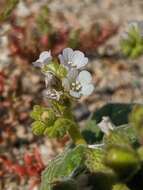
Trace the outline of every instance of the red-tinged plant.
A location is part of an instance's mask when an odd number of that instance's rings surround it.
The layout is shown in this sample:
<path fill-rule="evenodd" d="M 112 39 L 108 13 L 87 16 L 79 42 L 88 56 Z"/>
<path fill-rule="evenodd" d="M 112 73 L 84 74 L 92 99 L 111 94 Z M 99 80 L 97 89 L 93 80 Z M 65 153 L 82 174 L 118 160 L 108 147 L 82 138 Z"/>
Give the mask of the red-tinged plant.
<path fill-rule="evenodd" d="M 23 160 L 23 164 L 17 163 L 15 163 L 7 158 L 6 156 L 1 156 L 0 159 L 0 163 L 3 165 L 5 172 L 13 173 L 19 176 L 20 181 L 24 180 L 22 179 L 24 178 L 29 180 L 29 190 L 31 190 L 37 185 L 40 183 L 40 177 L 41 173 L 45 167 L 44 163 L 43 162 L 39 151 L 38 148 L 35 148 L 33 152 L 34 153 L 25 153 L 24 156 Z M 4 173 L 3 174 L 4 176 Z"/>
<path fill-rule="evenodd" d="M 109 24 L 101 25 L 97 23 L 95 24 L 93 24 L 88 32 L 84 33 L 81 33 L 80 36 L 80 44 L 81 50 L 86 51 L 90 51 L 95 50 L 100 46 L 103 44 L 110 38 L 115 34 L 117 33 L 118 29 L 118 27 L 112 24 Z M 85 43 L 82 43 L 83 42 Z"/>
<path fill-rule="evenodd" d="M 4 76 L 3 72 L 0 72 L 0 95 L 4 90 L 4 80 L 5 76 Z"/>

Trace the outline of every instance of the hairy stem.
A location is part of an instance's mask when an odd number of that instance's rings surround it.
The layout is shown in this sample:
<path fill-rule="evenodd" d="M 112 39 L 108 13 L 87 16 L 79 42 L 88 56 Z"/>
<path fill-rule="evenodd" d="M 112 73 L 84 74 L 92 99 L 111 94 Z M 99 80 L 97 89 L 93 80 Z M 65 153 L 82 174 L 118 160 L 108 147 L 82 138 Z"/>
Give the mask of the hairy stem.
<path fill-rule="evenodd" d="M 76 125 L 72 125 L 68 131 L 70 136 L 75 144 L 77 145 L 82 144 L 87 144 L 83 137 L 82 136 L 77 126 Z"/>

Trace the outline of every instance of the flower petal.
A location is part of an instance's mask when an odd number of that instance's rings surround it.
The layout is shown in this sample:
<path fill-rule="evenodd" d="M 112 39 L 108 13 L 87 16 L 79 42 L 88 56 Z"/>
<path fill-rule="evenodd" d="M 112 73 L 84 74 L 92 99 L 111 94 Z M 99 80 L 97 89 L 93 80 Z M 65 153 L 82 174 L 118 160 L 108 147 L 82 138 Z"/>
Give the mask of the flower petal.
<path fill-rule="evenodd" d="M 79 92 L 77 92 L 70 90 L 70 94 L 71 96 L 76 98 L 80 98 L 80 96 L 81 96 Z"/>
<path fill-rule="evenodd" d="M 66 78 L 65 77 L 62 81 L 62 85 L 66 91 L 69 91 L 70 89 L 70 84 L 68 79 Z"/>
<path fill-rule="evenodd" d="M 74 54 L 72 60 L 73 64 L 75 64 L 78 69 L 86 65 L 88 61 L 88 58 L 84 57 L 84 53 L 80 52 L 82 51 L 77 50 L 73 52 L 75 53 Z"/>
<path fill-rule="evenodd" d="M 44 64 L 40 62 L 39 59 L 38 60 L 32 63 L 35 67 L 42 67 L 43 65 Z"/>
<path fill-rule="evenodd" d="M 91 94 L 94 90 L 94 86 L 91 84 L 86 85 L 82 86 L 81 93 L 82 95 L 87 96 Z"/>
<path fill-rule="evenodd" d="M 64 65 L 65 64 L 65 60 L 62 54 L 61 53 L 58 57 L 60 61 L 60 63 Z"/>
<path fill-rule="evenodd" d="M 40 54 L 39 59 L 41 62 L 44 62 L 48 60 L 51 60 L 52 59 L 51 52 L 49 51 L 44 51 Z"/>
<path fill-rule="evenodd" d="M 84 70 L 80 72 L 77 79 L 81 84 L 87 84 L 91 82 L 92 81 L 92 77 L 90 73 L 88 71 Z"/>
<path fill-rule="evenodd" d="M 70 48 L 65 48 L 63 51 L 63 56 L 66 62 L 71 61 L 73 56 L 73 50 Z"/>
<path fill-rule="evenodd" d="M 70 82 L 76 81 L 76 79 L 78 75 L 78 70 L 74 69 L 73 69 L 69 71 L 68 76 L 67 76 Z"/>

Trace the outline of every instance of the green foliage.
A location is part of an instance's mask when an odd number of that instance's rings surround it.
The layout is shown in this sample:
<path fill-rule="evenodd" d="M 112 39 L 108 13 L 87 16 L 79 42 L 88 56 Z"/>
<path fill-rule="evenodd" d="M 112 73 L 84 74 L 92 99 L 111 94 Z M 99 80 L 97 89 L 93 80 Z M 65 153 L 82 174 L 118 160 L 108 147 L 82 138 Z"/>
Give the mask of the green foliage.
<path fill-rule="evenodd" d="M 119 145 L 125 147 L 130 147 L 130 139 L 126 133 L 127 129 L 124 134 L 124 130 L 123 132 L 122 127 L 121 128 L 119 127 L 115 130 L 114 130 L 108 135 L 107 136 L 105 135 L 103 139 L 105 146 L 109 147 L 110 146 L 115 145 Z"/>
<path fill-rule="evenodd" d="M 129 123 L 128 122 L 128 117 L 130 113 L 131 112 L 134 105 L 134 104 L 115 103 L 109 103 L 111 104 L 107 104 L 101 108 L 96 111 L 95 112 L 92 117 L 93 120 L 97 120 L 96 121 L 98 124 L 102 119 L 103 116 L 108 116 L 111 120 L 112 123 L 117 126 L 125 124 Z"/>
<path fill-rule="evenodd" d="M 82 163 L 84 158 L 84 154 L 85 146 L 80 145 L 72 149 L 65 150 L 62 154 L 57 157 L 50 162 L 49 162 L 48 166 L 45 170 L 42 175 L 42 182 L 40 190 L 52 190 L 52 187 L 62 181 L 64 182 L 67 180 L 69 180 L 76 168 L 80 166 Z"/>
<path fill-rule="evenodd" d="M 44 134 L 51 138 L 62 138 L 73 124 L 72 123 L 70 120 L 63 118 L 58 118 L 55 122 L 53 126 L 48 128 L 44 131 Z"/>
<path fill-rule="evenodd" d="M 133 110 L 131 114 L 130 115 L 130 121 L 133 126 L 135 129 L 138 135 L 138 136 L 140 143 L 143 143 L 143 106 L 141 105 L 136 105 Z"/>
<path fill-rule="evenodd" d="M 139 190 L 143 189 L 143 185 L 141 181 L 143 180 L 143 148 L 138 141 L 139 132 L 142 127 L 142 106 L 138 105 L 134 108 L 134 104 L 110 104 L 105 106 L 96 112 L 88 123 L 87 128 L 83 130 L 83 134 L 85 135 L 87 131 L 94 135 L 94 141 L 88 140 L 88 134 L 87 137 L 87 142 L 98 142 L 102 144 L 95 144 L 91 146 L 84 145 L 78 145 L 71 149 L 67 149 L 67 150 L 50 162 L 48 166 L 43 173 L 42 178 L 41 190 L 63 190 L 67 189 L 76 190 L 82 190 L 84 187 L 80 188 L 78 184 L 78 178 L 84 174 L 90 182 L 88 182 L 92 189 L 103 190 Z M 71 118 L 65 117 L 58 119 L 52 127 L 46 128 L 49 136 L 51 131 L 51 137 L 56 136 L 62 137 L 66 131 L 70 131 L 71 128 L 75 134 L 76 133 L 74 130 L 75 125 L 72 126 Z M 114 124 L 122 124 L 117 126 L 107 135 L 100 132 L 96 122 L 93 118 L 97 118 L 99 123 L 101 118 L 106 115 L 110 117 Z M 66 111 L 62 107 L 59 111 L 64 110 L 63 113 Z M 56 130 L 57 134 L 53 134 Z M 59 105 L 55 105 L 56 108 Z M 128 121 L 128 117 L 130 118 Z M 127 122 L 131 121 L 131 123 Z"/>
<path fill-rule="evenodd" d="M 44 72 L 48 72 L 46 71 L 53 73 L 54 73 L 54 75 L 58 77 L 60 79 L 64 78 L 67 74 L 67 72 L 66 68 L 62 66 L 62 65 L 55 62 L 54 63 L 50 62 L 52 63 L 46 65 L 43 70 Z"/>
<path fill-rule="evenodd" d="M 121 49 L 124 55 L 126 55 L 128 57 L 133 58 L 137 58 L 142 55 L 143 51 L 143 39 L 140 33 L 139 28 L 135 27 L 132 26 L 129 31 L 128 33 L 128 37 L 124 39 L 124 37 L 121 41 L 120 46 L 121 44 Z"/>
<path fill-rule="evenodd" d="M 38 14 L 37 18 L 37 22 L 39 31 L 43 34 L 47 34 L 51 32 L 52 28 L 52 26 L 49 21 L 49 15 L 50 11 L 48 7 L 46 6 L 45 6 L 41 8 L 40 14 Z"/>
<path fill-rule="evenodd" d="M 79 34 L 80 36 L 81 29 L 77 29 L 79 30 L 75 30 L 70 32 L 68 41 L 69 47 L 74 48 L 72 49 L 78 48 L 78 47 L 80 43 Z"/>
<path fill-rule="evenodd" d="M 104 152 L 103 148 L 97 148 L 93 149 L 87 149 L 86 152 L 86 159 L 85 164 L 90 171 L 91 172 L 96 173 L 101 172 L 99 173 L 104 173 L 109 174 L 113 173 L 112 169 L 111 169 L 104 164 L 104 158 L 105 150 Z"/>
<path fill-rule="evenodd" d="M 102 134 L 100 129 L 97 125 L 96 120 L 90 119 L 87 123 L 86 127 L 83 131 L 82 129 L 82 134 L 84 138 L 88 144 L 93 144 L 97 142 L 100 142 L 102 138 L 103 135 Z"/>
<path fill-rule="evenodd" d="M 121 183 L 114 185 L 112 189 L 113 190 L 131 190 L 124 184 Z"/>
<path fill-rule="evenodd" d="M 36 121 L 32 123 L 32 130 L 35 135 L 40 136 L 38 135 L 43 135 L 46 128 L 46 126 L 43 122 L 39 121 Z"/>
<path fill-rule="evenodd" d="M 52 126 L 54 123 L 56 119 L 56 116 L 53 110 L 48 108 L 45 108 L 41 106 L 36 105 L 33 107 L 33 111 L 31 113 L 31 118 L 32 118 L 36 121 L 32 123 L 32 130 L 35 135 L 43 135 L 45 130 L 47 129 L 45 128 Z"/>
<path fill-rule="evenodd" d="M 133 150 L 129 148 L 125 147 L 121 147 L 120 145 L 116 146 L 115 145 L 107 149 L 107 152 L 105 157 L 105 161 L 106 165 L 114 170 L 119 176 L 120 177 L 125 180 L 126 179 L 127 179 L 134 175 L 140 168 L 140 160 L 138 154 Z"/>
<path fill-rule="evenodd" d="M 7 18 L 8 20 L 8 16 L 9 17 L 16 6 L 18 4 L 19 0 L 6 0 L 5 4 L 3 8 L 2 10 L 1 8 L 0 15 L 0 22 L 5 21 Z"/>

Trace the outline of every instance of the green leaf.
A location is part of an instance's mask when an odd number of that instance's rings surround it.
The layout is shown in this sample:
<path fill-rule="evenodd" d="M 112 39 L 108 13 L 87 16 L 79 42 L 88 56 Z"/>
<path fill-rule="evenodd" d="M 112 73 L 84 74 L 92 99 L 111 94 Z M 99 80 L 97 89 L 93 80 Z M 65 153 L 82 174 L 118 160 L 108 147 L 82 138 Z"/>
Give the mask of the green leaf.
<path fill-rule="evenodd" d="M 69 180 L 71 176 L 77 167 L 79 167 L 82 163 L 84 158 L 84 154 L 86 147 L 81 145 L 76 147 L 75 148 L 66 150 L 61 154 L 51 161 L 49 162 L 48 166 L 44 171 L 42 174 L 42 181 L 40 190 L 52 190 L 53 184 L 55 187 L 56 182 L 59 182 L 57 183 L 64 181 Z"/>
<path fill-rule="evenodd" d="M 106 165 L 111 168 L 123 179 L 128 179 L 134 175 L 140 168 L 141 165 L 139 157 L 137 153 L 133 149 L 125 147 L 114 145 L 106 150 L 106 154 L 104 160 Z"/>
<path fill-rule="evenodd" d="M 135 59 L 133 58 L 137 58 L 143 54 L 143 40 L 139 30 L 139 28 L 133 27 L 132 27 L 128 33 L 128 36 L 125 40 L 124 38 L 122 39 L 120 44 L 121 48 L 122 51 L 124 55 L 127 55 L 125 56 Z"/>
<path fill-rule="evenodd" d="M 118 183 L 120 184 L 115 184 L 112 189 L 113 190 L 131 190 L 125 185 L 127 184 Z"/>
<path fill-rule="evenodd" d="M 43 135 L 46 128 L 46 126 L 43 122 L 39 121 L 36 121 L 32 123 L 32 130 L 34 134 L 40 136 L 38 135 Z"/>
<path fill-rule="evenodd" d="M 95 144 L 95 143 L 100 141 L 101 140 L 103 135 L 102 134 L 100 129 L 97 125 L 96 120 L 91 119 L 91 120 L 88 121 L 85 129 L 82 130 L 82 135 L 88 144 Z"/>
<path fill-rule="evenodd" d="M 119 145 L 125 147 L 131 147 L 130 139 L 129 138 L 127 134 L 125 133 L 124 132 L 121 128 L 119 131 L 117 126 L 117 129 L 112 131 L 111 131 L 109 135 L 105 135 L 103 139 L 105 146 L 109 147 L 110 146 L 115 145 Z"/>
<path fill-rule="evenodd" d="M 103 149 L 101 148 L 96 148 L 94 149 L 87 149 L 86 152 L 86 159 L 85 163 L 86 167 L 90 170 L 90 172 L 96 173 L 101 172 L 99 173 L 104 173 L 108 174 L 111 173 L 109 174 L 113 173 L 112 169 L 111 169 L 104 164 L 104 157 L 105 153 Z"/>
<path fill-rule="evenodd" d="M 53 185 L 52 190 L 79 190 L 77 188 L 77 184 L 75 180 L 70 179 L 70 180 L 63 181 L 61 182 L 57 182 L 54 184 Z"/>
<path fill-rule="evenodd" d="M 130 115 L 130 121 L 132 125 L 136 131 L 138 135 L 139 140 L 142 144 L 143 142 L 143 105 L 136 105 L 133 110 L 131 114 Z"/>
<path fill-rule="evenodd" d="M 101 122 L 103 116 L 108 116 L 111 120 L 112 123 L 117 126 L 125 124 L 129 123 L 128 122 L 128 117 L 130 113 L 131 112 L 133 107 L 135 104 L 113 103 L 109 104 L 106 104 L 106 105 L 99 109 L 93 114 L 92 119 L 92 120 L 96 120 L 97 123 Z"/>
<path fill-rule="evenodd" d="M 1 9 L 0 14 L 0 21 L 5 21 L 10 15 L 16 6 L 18 4 L 19 0 L 6 0 L 5 4 L 3 9 Z"/>

